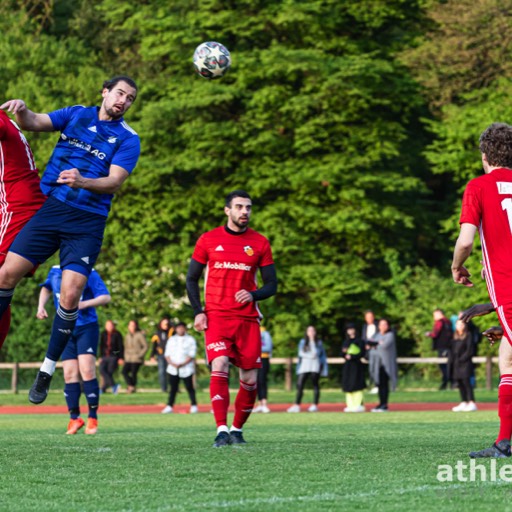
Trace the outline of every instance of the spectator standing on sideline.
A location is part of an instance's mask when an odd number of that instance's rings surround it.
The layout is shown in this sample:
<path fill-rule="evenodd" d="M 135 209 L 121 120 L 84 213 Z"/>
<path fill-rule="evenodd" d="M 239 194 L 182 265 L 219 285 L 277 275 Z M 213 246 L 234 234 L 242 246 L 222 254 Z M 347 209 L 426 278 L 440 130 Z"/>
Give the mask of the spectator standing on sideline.
<path fill-rule="evenodd" d="M 456 321 L 456 329 L 453 338 L 452 350 L 450 352 L 449 365 L 451 369 L 453 381 L 457 383 L 461 397 L 461 403 L 451 409 L 455 412 L 469 412 L 476 411 L 477 407 L 474 400 L 474 393 L 470 381 L 471 376 L 473 372 L 473 366 L 472 359 L 474 351 L 474 346 L 472 336 L 467 324 L 461 320 Z"/>
<path fill-rule="evenodd" d="M 163 392 L 167 392 L 167 364 L 165 356 L 165 350 L 168 339 L 173 334 L 173 330 L 171 326 L 168 318 L 162 318 L 158 325 L 157 330 L 151 339 L 152 346 L 151 357 L 150 355 L 152 361 L 157 361 L 158 367 L 158 372 L 160 387 Z"/>
<path fill-rule="evenodd" d="M 362 340 L 366 343 L 373 339 L 373 337 L 377 332 L 377 322 L 375 318 L 374 312 L 371 310 L 366 310 L 364 314 L 364 321 L 361 333 Z M 371 379 L 371 375 L 373 375 L 373 370 L 376 363 L 376 360 L 372 351 L 369 351 L 367 355 L 369 364 L 370 381 Z M 371 390 L 370 393 L 374 394 L 378 394 L 378 389 L 375 385 Z"/>
<path fill-rule="evenodd" d="M 99 368 L 103 381 L 101 389 L 101 393 L 105 393 L 107 388 L 111 387 L 113 394 L 117 394 L 120 387 L 115 381 L 114 374 L 119 364 L 123 364 L 124 353 L 123 336 L 116 328 L 115 323 L 111 320 L 107 320 L 105 324 L 105 330 L 101 333 L 100 342 L 100 361 Z"/>
<path fill-rule="evenodd" d="M 268 392 L 268 387 L 267 383 L 270 366 L 270 359 L 272 355 L 273 344 L 271 335 L 264 326 L 260 326 L 261 337 L 262 341 L 261 358 L 262 366 L 258 371 L 258 397 L 259 403 L 253 412 L 269 413 L 270 411 L 267 404 Z"/>
<path fill-rule="evenodd" d="M 190 413 L 197 413 L 198 410 L 193 379 L 195 372 L 195 359 L 197 351 L 197 344 L 195 339 L 187 333 L 185 322 L 180 322 L 176 324 L 175 333 L 169 338 L 164 355 L 167 363 L 167 372 L 169 376 L 170 390 L 168 404 L 161 412 L 165 414 L 172 413 L 176 395 L 179 389 L 179 384 L 181 378 L 183 380 L 191 402 Z"/>
<path fill-rule="evenodd" d="M 373 412 L 384 412 L 388 411 L 388 403 L 390 388 L 390 383 L 393 391 L 396 387 L 398 370 L 397 365 L 396 342 L 395 335 L 391 328 L 388 320 L 384 318 L 379 320 L 377 333 L 374 337 L 371 350 L 373 351 L 376 359 L 376 363 L 373 368 L 373 373 L 372 377 L 374 381 L 378 386 L 379 402 L 378 406 L 371 410 Z"/>
<path fill-rule="evenodd" d="M 342 388 L 346 395 L 346 406 L 343 412 L 365 412 L 365 408 L 363 405 L 363 392 L 366 386 L 365 379 L 365 367 L 361 360 L 365 353 L 365 343 L 357 334 L 356 328 L 354 324 L 348 324 L 346 330 L 345 339 L 342 345 L 342 355 L 345 359 L 345 364 L 343 365 Z"/>
<path fill-rule="evenodd" d="M 128 332 L 125 337 L 124 342 L 124 364 L 122 372 L 127 386 L 127 393 L 135 393 L 137 384 L 137 375 L 140 368 L 144 362 L 144 357 L 148 349 L 148 345 L 145 337 L 138 325 L 137 321 L 133 319 L 129 321 L 128 328 Z"/>
<path fill-rule="evenodd" d="M 308 409 L 309 413 L 318 411 L 318 406 L 320 395 L 320 386 L 319 382 L 320 376 L 327 376 L 327 356 L 322 341 L 318 338 L 316 330 L 314 326 L 308 326 L 304 338 L 300 340 L 298 352 L 299 359 L 296 372 L 298 376 L 297 383 L 297 392 L 295 402 L 287 411 L 291 413 L 295 413 L 300 412 L 300 406 L 306 381 L 310 378 L 313 386 L 314 398 L 313 403 Z"/>
<path fill-rule="evenodd" d="M 426 333 L 426 336 L 431 337 L 433 341 L 433 349 L 437 351 L 438 357 L 449 357 L 452 344 L 453 335 L 452 324 L 441 309 L 436 309 L 433 313 L 434 325 L 432 331 Z M 447 363 L 442 363 L 439 365 L 442 375 L 442 381 L 439 389 L 442 390 L 446 389 L 450 380 L 449 369 Z"/>
<path fill-rule="evenodd" d="M 62 355 L 64 379 L 65 383 L 64 394 L 70 415 L 70 419 L 66 434 L 76 434 L 85 424 L 80 415 L 80 396 L 82 392 L 81 377 L 83 385 L 83 391 L 88 404 L 88 422 L 85 430 L 85 434 L 96 434 L 98 426 L 97 412 L 99 405 L 99 387 L 96 375 L 96 356 L 98 348 L 99 334 L 98 316 L 95 308 L 109 303 L 111 299 L 108 289 L 97 271 L 91 270 L 79 304 L 79 314 L 75 327 Z M 58 309 L 62 275 L 62 271 L 59 266 L 54 266 L 50 270 L 45 281 L 41 286 L 36 318 L 42 320 L 49 318 L 45 306 L 53 294 L 55 308 Z"/>

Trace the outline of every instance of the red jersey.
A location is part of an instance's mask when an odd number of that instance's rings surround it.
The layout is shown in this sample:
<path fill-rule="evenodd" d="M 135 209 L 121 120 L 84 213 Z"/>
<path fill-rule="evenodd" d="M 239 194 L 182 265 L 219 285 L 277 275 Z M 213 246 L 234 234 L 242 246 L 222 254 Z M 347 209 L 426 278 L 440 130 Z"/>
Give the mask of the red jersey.
<path fill-rule="evenodd" d="M 0 111 L 0 212 L 3 216 L 10 212 L 33 210 L 39 209 L 45 198 L 40 189 L 40 181 L 32 152 L 25 137 L 16 124 L 4 111 Z"/>
<path fill-rule="evenodd" d="M 257 290 L 257 274 L 258 268 L 274 264 L 270 244 L 267 238 L 255 231 L 249 228 L 245 232 L 238 234 L 230 234 L 223 225 L 204 234 L 199 238 L 192 256 L 194 260 L 207 266 L 205 278 L 205 312 L 222 316 L 261 317 L 256 302 L 250 302 L 243 304 L 236 302 L 235 297 L 236 292 L 243 289 L 250 292 Z"/>
<path fill-rule="evenodd" d="M 512 303 L 512 170 L 500 168 L 470 181 L 467 186 L 463 197 L 460 223 L 469 223 L 479 228 L 487 285 L 490 298 L 495 308 L 505 304 Z"/>
<path fill-rule="evenodd" d="M 41 191 L 38 173 L 30 147 L 24 135 L 4 111 L 0 111 L 0 264 L 2 264 L 8 249 L 17 234 L 30 218 L 42 205 L 46 198 Z"/>

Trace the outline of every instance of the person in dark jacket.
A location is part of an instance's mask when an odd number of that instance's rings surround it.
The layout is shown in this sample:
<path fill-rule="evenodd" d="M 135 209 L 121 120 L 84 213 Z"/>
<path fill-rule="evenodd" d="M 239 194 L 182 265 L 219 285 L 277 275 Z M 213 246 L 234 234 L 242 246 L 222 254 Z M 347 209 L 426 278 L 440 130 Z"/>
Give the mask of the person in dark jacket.
<path fill-rule="evenodd" d="M 449 363 L 453 380 L 457 383 L 461 396 L 461 403 L 457 406 L 453 407 L 453 412 L 469 412 L 476 411 L 477 407 L 474 400 L 474 393 L 470 381 L 473 369 L 472 357 L 474 353 L 474 344 L 472 335 L 468 328 L 467 324 L 461 320 L 456 321 L 456 330 L 453 338 L 452 349 L 450 352 Z"/>
<path fill-rule="evenodd" d="M 102 394 L 106 392 L 107 388 L 112 387 L 112 392 L 117 395 L 120 385 L 115 383 L 114 374 L 119 364 L 123 364 L 124 353 L 123 338 L 120 332 L 116 330 L 115 323 L 111 320 L 106 320 L 105 329 L 101 334 L 100 343 L 100 361 L 99 368 L 103 381 L 101 389 Z"/>
<path fill-rule="evenodd" d="M 437 351 L 438 357 L 449 357 L 451 348 L 453 335 L 452 324 L 441 309 L 436 309 L 433 313 L 434 325 L 432 331 L 426 333 L 426 336 L 431 337 L 433 341 L 433 349 Z M 443 363 L 439 365 L 442 375 L 442 381 L 439 389 L 442 390 L 446 389 L 450 380 L 447 364 Z"/>
<path fill-rule="evenodd" d="M 365 367 L 361 360 L 365 353 L 365 344 L 362 338 L 357 336 L 357 332 L 354 324 L 347 324 L 345 340 L 342 345 L 342 355 L 345 359 L 345 364 L 343 365 L 342 388 L 346 395 L 346 406 L 343 412 L 365 412 L 365 407 L 362 405 L 363 401 L 363 391 L 366 387 L 365 376 Z"/>
<path fill-rule="evenodd" d="M 165 317 L 159 322 L 157 330 L 151 339 L 152 347 L 150 358 L 151 361 L 157 361 L 158 367 L 158 372 L 160 387 L 163 392 L 167 392 L 167 385 L 168 381 L 167 374 L 167 362 L 164 355 L 168 339 L 173 335 L 173 329 L 168 318 Z"/>

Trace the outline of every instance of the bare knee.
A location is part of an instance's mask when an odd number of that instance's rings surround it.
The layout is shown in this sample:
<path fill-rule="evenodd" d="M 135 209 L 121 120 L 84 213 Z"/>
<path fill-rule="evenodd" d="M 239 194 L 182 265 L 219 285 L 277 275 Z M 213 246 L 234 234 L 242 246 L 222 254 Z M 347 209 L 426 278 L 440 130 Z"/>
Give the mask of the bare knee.
<path fill-rule="evenodd" d="M 0 268 L 0 288 L 14 288 L 24 276 L 34 268 L 33 264 L 24 258 L 13 253 L 9 252 L 4 263 Z"/>
<path fill-rule="evenodd" d="M 81 376 L 84 381 L 88 381 L 93 380 L 96 376 L 96 365 L 95 367 L 96 360 L 94 356 L 85 354 L 87 355 L 80 355 L 78 358 L 79 367 L 79 371 Z"/>
<path fill-rule="evenodd" d="M 215 358 L 211 363 L 212 369 L 212 371 L 219 372 L 228 373 L 229 369 L 229 361 L 227 357 L 223 356 Z"/>
<path fill-rule="evenodd" d="M 79 382 L 79 377 L 78 360 L 67 360 L 63 362 L 63 367 L 64 379 L 65 383 L 72 383 Z"/>
<path fill-rule="evenodd" d="M 256 384 L 258 371 L 257 369 L 246 370 L 240 369 L 240 380 L 241 380 L 247 384 L 252 385 Z"/>
<path fill-rule="evenodd" d="M 70 270 L 64 270 L 62 278 L 59 302 L 62 307 L 66 309 L 72 309 L 77 307 L 78 305 L 87 281 L 87 276 Z"/>
<path fill-rule="evenodd" d="M 508 374 L 512 374 L 512 347 L 508 339 L 504 336 L 500 342 L 499 353 L 499 365 L 500 375 Z"/>

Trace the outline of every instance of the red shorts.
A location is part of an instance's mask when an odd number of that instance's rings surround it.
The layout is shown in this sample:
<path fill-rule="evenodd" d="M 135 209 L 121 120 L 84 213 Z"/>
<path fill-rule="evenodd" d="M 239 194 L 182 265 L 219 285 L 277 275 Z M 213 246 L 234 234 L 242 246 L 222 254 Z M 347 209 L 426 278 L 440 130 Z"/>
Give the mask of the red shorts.
<path fill-rule="evenodd" d="M 260 325 L 257 318 L 240 318 L 208 316 L 208 327 L 205 331 L 206 354 L 209 363 L 218 356 L 227 356 L 234 365 L 245 370 L 261 368 L 261 340 Z"/>
<path fill-rule="evenodd" d="M 498 315 L 500 323 L 502 327 L 504 335 L 512 346 L 512 303 L 507 303 L 509 304 L 502 305 L 497 308 L 496 311 Z"/>

